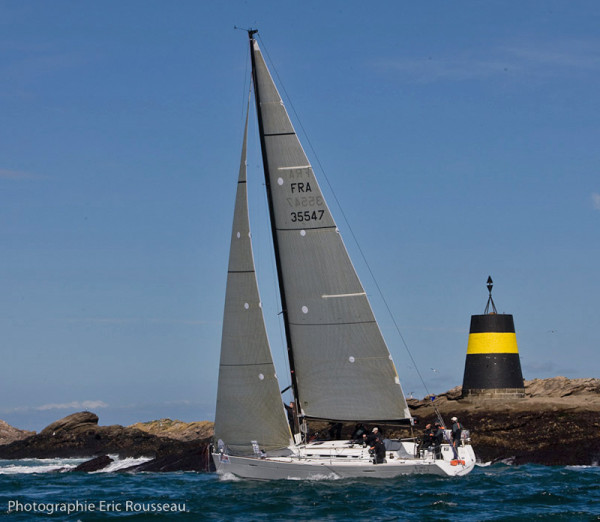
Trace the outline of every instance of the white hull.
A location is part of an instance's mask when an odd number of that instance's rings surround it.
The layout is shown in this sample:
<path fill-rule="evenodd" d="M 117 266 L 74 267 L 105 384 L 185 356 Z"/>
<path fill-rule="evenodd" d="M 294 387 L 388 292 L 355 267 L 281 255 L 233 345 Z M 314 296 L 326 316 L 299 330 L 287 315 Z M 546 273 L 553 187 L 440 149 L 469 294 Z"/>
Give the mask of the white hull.
<path fill-rule="evenodd" d="M 336 479 L 369 477 L 370 478 L 394 478 L 402 475 L 421 474 L 444 476 L 460 476 L 468 474 L 475 466 L 475 455 L 470 444 L 458 447 L 458 459 L 454 459 L 454 452 L 448 444 L 442 444 L 441 458 L 436 459 L 433 452 L 427 452 L 423 455 L 414 457 L 416 448 L 414 442 L 395 442 L 396 449 L 386 451 L 385 463 L 375 464 L 367 449 L 357 445 L 352 446 L 346 441 L 321 442 L 293 448 L 294 455 L 282 457 L 268 456 L 263 458 L 233 456 L 220 453 L 212 453 L 217 472 L 221 475 L 232 475 L 238 478 L 264 480 L 303 480 Z"/>

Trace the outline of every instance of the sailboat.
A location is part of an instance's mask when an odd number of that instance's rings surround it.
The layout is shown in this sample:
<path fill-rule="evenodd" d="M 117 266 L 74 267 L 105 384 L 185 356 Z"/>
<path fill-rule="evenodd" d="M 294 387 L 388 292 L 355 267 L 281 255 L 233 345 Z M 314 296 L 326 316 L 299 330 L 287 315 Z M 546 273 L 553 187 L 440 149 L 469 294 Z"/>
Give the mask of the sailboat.
<path fill-rule="evenodd" d="M 369 445 L 360 440 L 338 439 L 312 440 L 311 424 L 316 422 L 373 427 L 411 425 L 413 421 L 392 358 L 376 321 L 364 289 L 356 273 L 334 220 L 263 57 L 253 30 L 249 30 L 253 85 L 269 211 L 293 394 L 293 415 L 287 418 L 269 345 L 259 294 L 251 242 L 246 184 L 246 148 L 248 129 L 248 115 L 246 121 L 235 203 L 227 279 L 212 457 L 218 474 L 260 480 L 369 477 L 388 478 L 410 474 L 465 475 L 473 469 L 476 457 L 467 439 L 454 447 L 447 439 L 436 451 L 421 449 L 415 438 L 379 441 L 386 448 L 383 458 L 375 457 Z"/>

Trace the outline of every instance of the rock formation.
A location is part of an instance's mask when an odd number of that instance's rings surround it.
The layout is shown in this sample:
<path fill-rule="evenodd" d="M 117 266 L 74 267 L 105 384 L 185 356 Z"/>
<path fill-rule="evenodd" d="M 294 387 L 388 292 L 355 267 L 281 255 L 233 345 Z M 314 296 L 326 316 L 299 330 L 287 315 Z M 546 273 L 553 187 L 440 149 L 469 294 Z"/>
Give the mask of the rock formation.
<path fill-rule="evenodd" d="M 211 438 L 213 434 L 213 423 L 209 421 L 200 421 L 188 423 L 182 422 L 178 420 L 164 419 L 140 423 L 129 426 L 129 428 L 134 428 L 161 437 L 172 438 L 177 440 L 188 441 Z"/>
<path fill-rule="evenodd" d="M 525 381 L 526 399 L 461 399 L 460 386 L 435 398 L 436 406 L 446 421 L 453 416 L 457 416 L 464 426 L 471 431 L 471 440 L 477 456 L 482 462 L 506 460 L 516 464 L 533 463 L 552 465 L 590 465 L 600 463 L 600 379 L 568 379 L 563 376 L 548 379 Z M 422 401 L 410 400 L 409 405 L 413 414 L 419 418 L 421 427 L 436 418 L 429 397 Z"/>
<path fill-rule="evenodd" d="M 40 435 L 50 436 L 54 437 L 58 435 L 63 436 L 67 433 L 73 435 L 82 433 L 97 428 L 99 419 L 96 414 L 89 412 L 80 412 L 68 416 L 49 425 L 40 432 Z"/>
<path fill-rule="evenodd" d="M 140 471 L 149 472 L 195 471 L 199 472 L 214 471 L 214 465 L 211 457 L 209 453 L 209 444 L 206 439 L 205 441 L 200 441 L 188 442 L 183 450 L 169 451 L 161 451 L 150 461 L 121 470 L 128 472 L 138 472 Z"/>
<path fill-rule="evenodd" d="M 185 442 L 156 436 L 134 428 L 126 428 L 120 425 L 108 426 L 98 426 L 98 416 L 90 412 L 80 412 L 68 416 L 51 424 L 39 433 L 22 440 L 18 440 L 6 445 L 0 446 L 0 458 L 8 459 L 31 458 L 52 458 L 89 457 L 108 454 L 117 455 L 121 458 L 149 456 L 153 456 L 162 451 L 182 451 L 185 447 Z"/>
<path fill-rule="evenodd" d="M 13 427 L 0 419 L 0 445 L 5 445 L 17 440 L 21 440 L 29 437 L 36 434 L 32 431 L 21 430 Z"/>
<path fill-rule="evenodd" d="M 93 472 L 98 471 L 104 469 L 115 460 L 106 455 L 102 455 L 104 456 L 97 457 L 88 461 L 84 462 L 76 467 L 71 471 L 75 472 Z"/>

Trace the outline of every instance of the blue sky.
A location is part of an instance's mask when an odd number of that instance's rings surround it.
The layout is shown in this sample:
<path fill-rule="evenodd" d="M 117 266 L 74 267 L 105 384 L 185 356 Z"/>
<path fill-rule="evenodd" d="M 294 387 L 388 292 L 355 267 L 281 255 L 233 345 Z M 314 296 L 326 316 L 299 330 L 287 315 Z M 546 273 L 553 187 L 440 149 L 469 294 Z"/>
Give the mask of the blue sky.
<path fill-rule="evenodd" d="M 247 35 L 232 26 L 256 27 L 281 80 L 316 154 L 304 143 L 313 165 L 321 164 L 331 186 L 321 183 L 380 322 L 407 394 L 426 395 L 348 230 L 352 228 L 430 391 L 438 393 L 462 383 L 470 315 L 484 312 L 487 296 L 485 281 L 492 274 L 497 311 L 514 314 L 524 378 L 600 376 L 598 308 L 600 248 L 600 5 L 596 1 L 500 2 L 271 2 L 127 1 L 84 2 L 0 1 L 0 418 L 18 427 L 38 430 L 57 418 L 87 408 L 99 414 L 101 424 L 124 424 L 167 417 L 188 421 L 213 419 L 229 237 L 248 85 Z M 249 173 L 255 253 L 272 346 L 283 388 L 287 381 L 270 251 L 256 128 L 250 130 Z M 344 223 L 333 192 L 350 224 Z"/>

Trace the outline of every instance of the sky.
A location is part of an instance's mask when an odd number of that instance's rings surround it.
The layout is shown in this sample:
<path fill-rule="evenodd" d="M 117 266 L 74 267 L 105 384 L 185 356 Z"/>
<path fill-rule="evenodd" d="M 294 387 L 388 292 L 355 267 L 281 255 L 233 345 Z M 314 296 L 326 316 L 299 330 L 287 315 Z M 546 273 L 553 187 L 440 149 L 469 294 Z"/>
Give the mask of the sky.
<path fill-rule="evenodd" d="M 75 411 L 90 410 L 99 415 L 101 424 L 128 424 L 156 419 L 213 420 L 229 242 L 249 80 L 248 34 L 233 27 L 256 27 L 292 117 L 380 323 L 407 395 L 421 398 L 462 384 L 471 314 L 483 314 L 487 299 L 486 279 L 492 275 L 497 312 L 513 314 L 524 378 L 600 377 L 599 297 L 600 293 L 600 4 L 595 1 L 448 2 L 270 1 L 81 1 L 0 0 L 0 419 L 20 428 L 37 430 Z M 255 123 L 249 137 L 249 196 L 257 269 L 270 340 L 282 388 L 289 384 L 284 352 Z M 427 385 L 421 384 L 402 337 Z"/>

